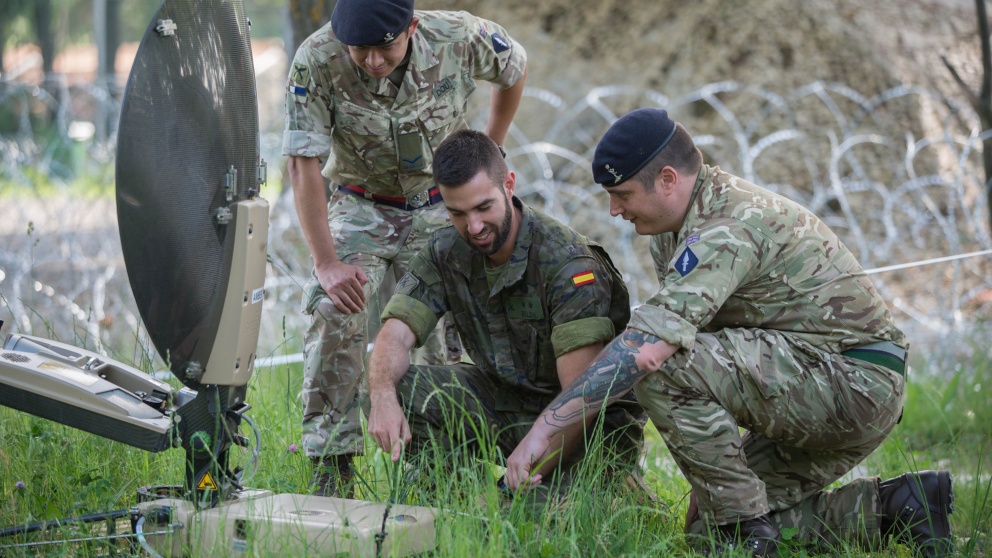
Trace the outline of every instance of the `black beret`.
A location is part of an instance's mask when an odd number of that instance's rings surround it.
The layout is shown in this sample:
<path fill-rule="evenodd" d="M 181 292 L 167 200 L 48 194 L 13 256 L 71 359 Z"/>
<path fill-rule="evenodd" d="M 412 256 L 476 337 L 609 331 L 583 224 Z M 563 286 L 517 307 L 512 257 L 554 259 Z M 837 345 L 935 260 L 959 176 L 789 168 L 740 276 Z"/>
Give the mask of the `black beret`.
<path fill-rule="evenodd" d="M 338 0 L 331 15 L 331 24 L 335 35 L 343 44 L 351 46 L 383 46 L 389 44 L 405 31 L 414 14 L 414 0 Z"/>
<path fill-rule="evenodd" d="M 592 169 L 595 182 L 607 187 L 615 186 L 632 177 L 646 165 L 673 137 L 677 125 L 665 110 L 642 108 L 633 111 L 619 118 L 607 131 L 597 145 L 592 162 Z"/>

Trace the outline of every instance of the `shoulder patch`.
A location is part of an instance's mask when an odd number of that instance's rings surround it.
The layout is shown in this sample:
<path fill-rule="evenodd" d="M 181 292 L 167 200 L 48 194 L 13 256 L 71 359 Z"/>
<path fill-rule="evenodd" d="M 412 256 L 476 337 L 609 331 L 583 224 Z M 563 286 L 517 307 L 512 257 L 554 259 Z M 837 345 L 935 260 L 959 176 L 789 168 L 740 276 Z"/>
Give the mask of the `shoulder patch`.
<path fill-rule="evenodd" d="M 687 238 L 684 245 L 688 246 L 699 241 L 700 240 L 700 236 L 699 234 L 695 234 L 688 237 Z"/>
<path fill-rule="evenodd" d="M 484 38 L 488 36 L 488 30 L 485 24 L 486 23 L 480 23 L 479 27 L 479 31 L 480 35 Z"/>
<path fill-rule="evenodd" d="M 577 287 L 580 286 L 591 284 L 595 282 L 595 276 L 592 270 L 589 270 L 573 275 L 572 278 L 573 285 Z"/>
<path fill-rule="evenodd" d="M 492 33 L 491 37 L 494 50 L 496 53 L 500 53 L 510 49 L 510 44 L 498 33 Z"/>
<path fill-rule="evenodd" d="M 686 247 L 682 253 L 677 259 L 675 265 L 676 270 L 684 277 L 690 272 L 691 272 L 698 263 L 698 258 L 692 251 L 690 248 Z"/>
<path fill-rule="evenodd" d="M 307 66 L 294 63 L 291 75 L 291 81 L 304 86 L 309 82 L 309 70 Z"/>

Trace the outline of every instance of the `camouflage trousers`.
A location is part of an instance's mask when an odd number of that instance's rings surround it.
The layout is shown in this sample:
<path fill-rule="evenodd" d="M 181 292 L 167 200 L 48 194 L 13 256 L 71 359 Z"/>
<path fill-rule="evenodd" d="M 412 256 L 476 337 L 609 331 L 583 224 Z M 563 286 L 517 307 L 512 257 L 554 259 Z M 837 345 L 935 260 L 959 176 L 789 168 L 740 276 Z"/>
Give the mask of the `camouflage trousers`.
<path fill-rule="evenodd" d="M 440 204 L 409 211 L 380 205 L 336 190 L 329 201 L 329 224 L 338 256 L 344 262 L 361 267 L 369 279 L 364 288 L 367 304 L 364 312 L 348 315 L 337 310 L 317 281 L 314 273 L 305 288 L 304 311 L 312 317 L 304 339 L 304 359 L 302 443 L 308 457 L 363 453 L 363 435 L 360 416 L 362 402 L 367 396 L 365 360 L 369 338 L 370 312 L 378 310 L 378 291 L 387 273 L 404 274 L 412 257 L 423 247 L 432 232 L 448 223 L 447 210 Z M 437 333 L 412 356 L 415 363 L 440 364 L 459 361 L 462 348 L 452 323 L 444 319 L 439 322 Z"/>
<path fill-rule="evenodd" d="M 905 378 L 889 369 L 839 355 L 826 353 L 787 333 L 754 329 L 728 329 L 716 333 L 698 333 L 693 351 L 678 351 L 655 373 L 648 376 L 634 389 L 697 497 L 700 516 L 689 532 L 703 532 L 705 525 L 723 525 L 767 514 L 777 528 L 798 528 L 796 540 L 836 542 L 878 533 L 878 479 L 859 479 L 836 490 L 823 490 L 857 465 L 881 444 L 900 418 L 905 389 Z"/>
<path fill-rule="evenodd" d="M 495 456 L 480 455 L 479 450 L 494 443 L 503 458 L 510 455 L 527 433 L 540 414 L 557 394 L 539 394 L 518 389 L 503 383 L 474 365 L 464 363 L 447 366 L 412 366 L 399 383 L 397 390 L 408 420 L 413 438 L 409 450 L 413 454 L 418 454 L 432 442 L 438 450 L 448 453 L 457 452 L 463 455 L 469 454 L 495 461 Z M 616 468 L 628 472 L 635 466 L 643 445 L 643 427 L 646 422 L 642 407 L 629 396 L 608 406 L 601 420 L 605 456 L 623 466 Z M 559 464 L 558 471 L 568 473 L 586 456 L 585 445 L 577 448 Z M 593 427 L 585 434 L 587 444 L 592 442 L 597 433 Z"/>

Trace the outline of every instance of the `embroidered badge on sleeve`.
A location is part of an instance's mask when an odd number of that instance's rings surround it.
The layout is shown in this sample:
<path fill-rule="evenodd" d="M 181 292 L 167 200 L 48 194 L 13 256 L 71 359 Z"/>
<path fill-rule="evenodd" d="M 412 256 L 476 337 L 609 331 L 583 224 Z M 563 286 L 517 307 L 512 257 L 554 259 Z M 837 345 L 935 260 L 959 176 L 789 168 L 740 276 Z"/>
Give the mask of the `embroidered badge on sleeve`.
<path fill-rule="evenodd" d="M 305 96 L 307 93 L 307 86 L 309 79 L 309 71 L 308 67 L 300 64 L 294 64 L 290 80 L 288 86 L 288 91 L 293 94 L 301 96 Z"/>
<path fill-rule="evenodd" d="M 574 286 L 581 286 L 593 283 L 595 282 L 595 277 L 592 269 L 584 272 L 578 273 L 572 276 L 572 279 Z"/>
<path fill-rule="evenodd" d="M 698 258 L 688 246 L 677 259 L 675 263 L 675 268 L 683 277 L 693 270 L 698 263 Z"/>
<path fill-rule="evenodd" d="M 500 53 L 510 49 L 509 43 L 498 33 L 492 33 L 491 35 L 493 47 L 496 53 Z"/>

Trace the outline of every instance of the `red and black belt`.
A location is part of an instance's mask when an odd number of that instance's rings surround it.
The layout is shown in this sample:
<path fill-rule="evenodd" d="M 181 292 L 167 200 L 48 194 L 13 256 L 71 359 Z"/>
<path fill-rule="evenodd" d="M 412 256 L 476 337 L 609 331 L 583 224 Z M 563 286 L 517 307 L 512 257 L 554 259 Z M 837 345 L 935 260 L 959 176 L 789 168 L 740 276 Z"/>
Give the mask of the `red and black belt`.
<path fill-rule="evenodd" d="M 337 185 L 338 189 L 349 194 L 369 200 L 381 204 L 404 210 L 411 210 L 439 203 L 443 201 L 437 186 L 433 186 L 428 190 L 415 195 L 409 198 L 386 196 L 370 193 L 363 186 L 357 185 Z"/>

